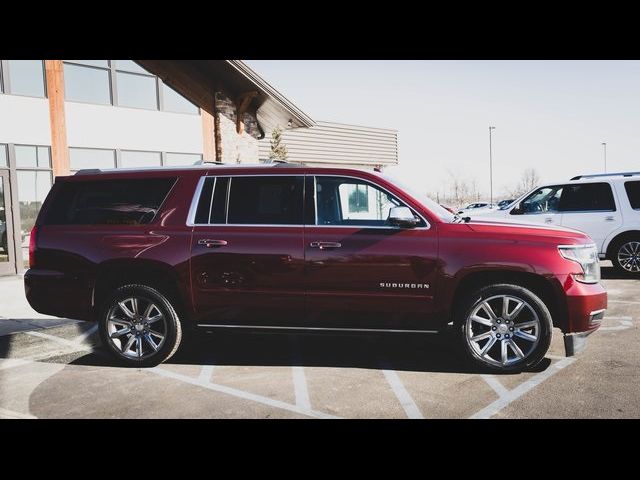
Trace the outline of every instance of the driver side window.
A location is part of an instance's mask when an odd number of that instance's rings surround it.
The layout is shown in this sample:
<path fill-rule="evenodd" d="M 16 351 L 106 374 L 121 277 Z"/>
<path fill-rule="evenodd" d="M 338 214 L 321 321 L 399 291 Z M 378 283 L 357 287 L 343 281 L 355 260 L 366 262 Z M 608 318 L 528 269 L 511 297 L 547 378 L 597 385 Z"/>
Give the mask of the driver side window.
<path fill-rule="evenodd" d="M 559 203 L 563 188 L 560 186 L 547 186 L 538 189 L 521 202 L 521 214 L 552 213 L 558 212 Z"/>

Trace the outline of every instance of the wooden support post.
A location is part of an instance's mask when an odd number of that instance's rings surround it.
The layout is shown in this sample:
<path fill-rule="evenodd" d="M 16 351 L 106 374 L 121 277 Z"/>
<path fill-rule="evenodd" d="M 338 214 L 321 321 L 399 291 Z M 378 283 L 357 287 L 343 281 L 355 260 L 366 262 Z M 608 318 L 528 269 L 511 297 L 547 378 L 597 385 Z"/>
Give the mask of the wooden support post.
<path fill-rule="evenodd" d="M 45 60 L 46 81 L 50 115 L 51 141 L 52 167 L 54 176 L 63 175 L 68 175 L 70 171 L 69 155 L 67 139 L 64 94 L 64 77 L 63 64 L 62 60 Z"/>
<path fill-rule="evenodd" d="M 244 132 L 244 128 L 243 115 L 247 110 L 253 98 L 258 95 L 258 91 L 252 91 L 241 94 L 236 100 L 236 130 L 238 134 L 242 134 Z"/>

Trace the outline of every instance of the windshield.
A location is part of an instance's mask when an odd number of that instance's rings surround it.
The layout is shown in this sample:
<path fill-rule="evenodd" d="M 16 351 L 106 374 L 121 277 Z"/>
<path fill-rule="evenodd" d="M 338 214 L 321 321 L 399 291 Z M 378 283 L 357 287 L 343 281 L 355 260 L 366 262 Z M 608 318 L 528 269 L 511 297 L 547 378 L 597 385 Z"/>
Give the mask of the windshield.
<path fill-rule="evenodd" d="M 403 182 L 392 176 L 386 174 L 382 176 L 389 181 L 402 189 L 422 204 L 426 208 L 440 219 L 446 222 L 451 222 L 455 220 L 455 215 L 450 212 L 426 195 L 426 193 L 422 193 L 415 189 L 408 186 Z"/>

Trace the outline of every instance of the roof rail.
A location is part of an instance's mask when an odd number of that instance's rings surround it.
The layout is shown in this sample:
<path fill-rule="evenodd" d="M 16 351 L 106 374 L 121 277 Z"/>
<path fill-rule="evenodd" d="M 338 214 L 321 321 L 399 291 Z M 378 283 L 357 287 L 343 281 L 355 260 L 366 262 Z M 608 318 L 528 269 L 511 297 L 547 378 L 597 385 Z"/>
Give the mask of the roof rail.
<path fill-rule="evenodd" d="M 640 172 L 617 172 L 615 173 L 592 174 L 584 175 L 579 175 L 571 178 L 570 180 L 578 180 L 588 178 L 604 177 L 613 176 L 617 176 L 630 177 L 636 175 L 640 175 Z"/>
<path fill-rule="evenodd" d="M 102 173 L 102 171 L 103 170 L 94 168 L 95 169 L 83 169 L 79 170 L 74 174 L 77 175 L 86 175 Z"/>

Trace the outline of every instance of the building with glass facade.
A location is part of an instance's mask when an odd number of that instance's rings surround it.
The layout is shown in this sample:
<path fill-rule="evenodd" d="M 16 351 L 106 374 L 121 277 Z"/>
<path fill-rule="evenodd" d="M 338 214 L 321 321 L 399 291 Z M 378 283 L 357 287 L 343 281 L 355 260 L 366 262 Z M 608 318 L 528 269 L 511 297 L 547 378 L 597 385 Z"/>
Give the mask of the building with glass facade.
<path fill-rule="evenodd" d="M 313 164 L 333 164 L 370 167 L 397 163 L 397 135 L 395 131 L 314 121 L 241 61 L 51 60 L 0 60 L 0 275 L 22 273 L 28 260 L 29 233 L 55 176 L 72 174 L 81 169 L 192 165 L 196 162 L 254 163 L 268 158 L 270 132 L 277 127 L 285 128 L 285 141 L 289 143 L 290 160 Z"/>

